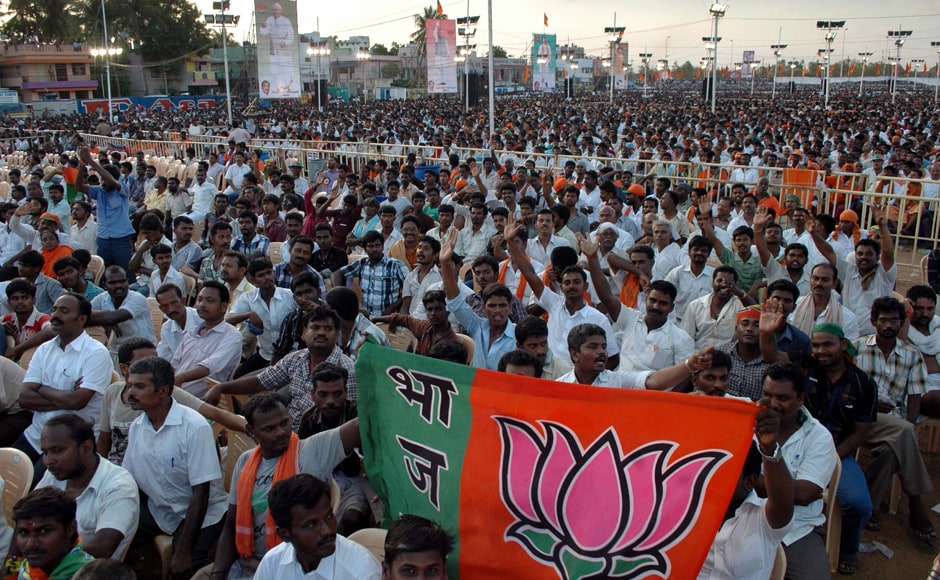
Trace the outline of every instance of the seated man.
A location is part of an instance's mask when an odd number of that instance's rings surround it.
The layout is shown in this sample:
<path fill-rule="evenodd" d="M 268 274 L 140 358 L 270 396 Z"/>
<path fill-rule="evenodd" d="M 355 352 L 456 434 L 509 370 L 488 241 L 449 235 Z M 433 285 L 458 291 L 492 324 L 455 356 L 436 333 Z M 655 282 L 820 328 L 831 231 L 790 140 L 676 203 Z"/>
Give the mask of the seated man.
<path fill-rule="evenodd" d="M 6 350 L 4 356 L 16 361 L 24 352 L 55 336 L 49 326 L 50 315 L 41 313 L 35 306 L 36 287 L 24 278 L 15 278 L 6 285 L 6 296 L 12 312 L 2 316 L 0 322 L 6 335 L 13 338 L 14 346 Z"/>
<path fill-rule="evenodd" d="M 518 349 L 505 353 L 500 359 L 496 371 L 536 378 L 541 378 L 542 366 L 535 356 L 524 350 Z"/>
<path fill-rule="evenodd" d="M 91 303 L 93 309 L 88 324 L 94 326 L 112 327 L 109 349 L 115 360 L 118 348 L 125 342 L 133 338 L 145 338 L 156 343 L 156 338 L 149 306 L 145 297 L 138 292 L 130 292 L 127 274 L 120 266 L 112 265 L 105 268 L 104 279 L 106 292 L 95 297 Z"/>
<path fill-rule="evenodd" d="M 794 483 L 778 442 L 780 419 L 777 413 L 765 406 L 757 414 L 755 433 L 756 440 L 752 443 L 722 525 L 716 536 L 698 577 L 702 579 L 717 578 L 769 578 L 774 565 L 778 545 L 791 528 L 794 509 Z M 762 487 L 763 495 L 756 493 Z"/>
<path fill-rule="evenodd" d="M 712 292 L 706 295 L 691 301 L 687 306 L 680 326 L 695 342 L 695 348 L 700 349 L 725 343 L 733 338 L 737 314 L 746 306 L 738 296 L 748 299 L 737 286 L 738 272 L 730 266 L 722 266 L 715 269 L 712 276 Z"/>
<path fill-rule="evenodd" d="M 134 542 L 144 544 L 158 535 L 173 535 L 173 548 L 170 569 L 173 575 L 188 576 L 209 562 L 209 552 L 221 532 L 226 507 L 221 470 L 211 427 L 198 413 L 173 401 L 174 375 L 171 363 L 156 357 L 150 357 L 131 364 L 127 384 L 127 398 L 132 408 L 144 412 L 131 424 L 124 466 L 135 478 L 141 490 L 140 524 Z"/>
<path fill-rule="evenodd" d="M 571 370 L 571 365 L 560 357 L 551 352 L 548 341 L 548 326 L 541 318 L 534 316 L 528 316 L 520 321 L 515 328 L 516 347 L 527 352 L 536 358 L 540 365 L 540 371 L 536 376 L 550 380 L 555 380 Z"/>
<path fill-rule="evenodd" d="M 129 429 L 132 422 L 140 416 L 142 412 L 132 409 L 126 399 L 127 393 L 126 383 L 131 365 L 139 360 L 157 355 L 157 350 L 151 342 L 145 339 L 134 339 L 122 345 L 118 352 L 119 368 L 123 380 L 112 383 L 105 392 L 99 424 L 100 431 L 97 442 L 98 453 L 117 465 L 122 464 L 127 446 Z M 209 421 L 217 422 L 229 429 L 245 432 L 245 422 L 242 417 L 208 404 L 180 388 L 174 388 L 172 395 L 174 400 L 182 405 L 198 412 Z"/>
<path fill-rule="evenodd" d="M 730 383 L 730 371 L 733 366 L 730 356 L 721 350 L 713 350 L 711 354 L 711 363 L 709 367 L 693 375 L 691 381 L 693 394 L 717 397 L 725 397 L 735 399 L 742 399 L 728 394 Z"/>
<path fill-rule="evenodd" d="M 331 363 L 321 363 L 314 368 L 311 378 L 313 384 L 312 395 L 314 406 L 304 414 L 298 433 L 298 437 L 305 438 L 330 429 L 335 429 L 358 416 L 356 403 L 347 399 L 346 384 L 349 375 L 345 368 Z M 356 531 L 371 525 L 371 510 L 363 488 L 362 473 L 360 459 L 355 453 L 351 453 L 332 471 L 332 478 L 338 485 L 342 495 L 336 515 L 338 531 L 347 536 Z"/>
<path fill-rule="evenodd" d="M 296 306 L 282 323 L 278 339 L 274 344 L 271 365 L 275 364 L 291 352 L 304 348 L 303 334 L 304 328 L 302 321 L 304 315 L 315 307 L 321 304 L 321 300 L 318 281 L 312 274 L 304 272 L 292 279 L 291 284 L 291 290 Z"/>
<path fill-rule="evenodd" d="M 18 580 L 31 580 L 41 578 L 60 580 L 70 580 L 79 569 L 94 558 L 82 550 L 76 522 L 76 502 L 57 489 L 47 488 L 35 489 L 13 506 L 14 537 L 16 549 L 26 557 L 18 573 L 8 577 Z"/>
<path fill-rule="evenodd" d="M 84 331 L 91 312 L 91 303 L 82 295 L 67 293 L 57 299 L 53 308 L 50 325 L 57 337 L 39 346 L 30 363 L 24 378 L 19 401 L 23 409 L 33 411 L 32 422 L 13 446 L 27 454 L 36 465 L 35 483 L 42 477 L 43 468 L 40 460 L 40 439 L 42 427 L 49 419 L 68 410 L 97 425 L 104 392 L 110 382 L 113 367 L 106 348 Z"/>
<path fill-rule="evenodd" d="M 247 421 L 249 434 L 258 442 L 258 446 L 242 454 L 235 466 L 230 489 L 227 515 L 212 568 L 212 576 L 227 574 L 233 580 L 252 578 L 260 560 L 268 550 L 280 541 L 274 534 L 267 498 L 271 484 L 293 475 L 294 464 L 303 473 L 308 473 L 328 482 L 335 467 L 361 443 L 357 418 L 341 424 L 338 428 L 323 431 L 303 440 L 291 433 L 289 412 L 283 398 L 276 393 L 265 392 L 255 395 L 246 403 L 243 410 Z"/>
<path fill-rule="evenodd" d="M 898 340 L 898 332 L 907 318 L 905 308 L 899 301 L 891 297 L 875 298 L 871 306 L 871 324 L 875 329 L 875 334 L 854 341 L 857 350 L 856 365 L 874 381 L 878 389 L 878 416 L 866 438 L 865 445 L 871 448 L 875 459 L 865 470 L 873 507 L 878 507 L 891 485 L 892 478 L 895 473 L 899 475 L 902 488 L 909 499 L 909 524 L 918 538 L 926 542 L 933 542 L 938 537 L 930 521 L 928 508 L 922 496 L 932 490 L 931 479 L 918 447 L 918 439 L 914 426 L 920 413 L 921 398 L 927 391 L 927 374 L 923 359 L 915 347 Z"/>
<path fill-rule="evenodd" d="M 183 297 L 183 292 L 174 284 L 164 284 L 159 287 L 154 294 L 155 299 L 166 320 L 162 323 L 159 341 L 157 345 L 157 355 L 167 360 L 171 360 L 182 339 L 183 333 L 199 325 L 201 320 L 195 308 L 186 306 Z"/>
<path fill-rule="evenodd" d="M 54 263 L 53 270 L 64 291 L 75 292 L 83 295 L 90 300 L 105 291 L 96 285 L 90 280 L 85 278 L 86 268 L 77 258 L 78 252 L 74 252 L 72 256 L 61 258 Z"/>
<path fill-rule="evenodd" d="M 292 429 L 296 431 L 305 412 L 313 406 L 310 390 L 310 371 L 323 361 L 338 364 L 347 369 L 350 377 L 347 387 L 347 395 L 350 400 L 356 401 L 355 367 L 351 359 L 342 353 L 337 343 L 339 336 L 339 318 L 330 308 L 318 306 L 304 316 L 304 341 L 307 348 L 289 354 L 275 365 L 267 368 L 257 375 L 250 375 L 217 385 L 208 391 L 203 400 L 215 405 L 223 394 L 251 394 L 267 390 L 275 390 L 288 387 L 290 394 L 290 409 Z"/>
<path fill-rule="evenodd" d="M 821 423 L 810 415 L 805 406 L 806 373 L 794 363 L 777 363 L 770 366 L 764 374 L 762 400 L 780 421 L 777 439 L 784 461 L 792 477 L 794 510 L 791 528 L 783 539 L 788 562 L 787 575 L 793 578 L 811 578 L 828 577 L 828 559 L 821 536 L 813 531 L 824 522 L 822 492 L 829 484 L 838 457 L 832 437 Z M 758 494 L 762 497 L 770 492 L 765 475 L 757 483 Z"/>
<path fill-rule="evenodd" d="M 0 447 L 8 447 L 18 438 L 29 425 L 32 417 L 32 413 L 22 408 L 19 400 L 25 371 L 21 366 L 9 359 L 0 357 Z"/>
<path fill-rule="evenodd" d="M 379 344 L 385 346 L 391 346 L 384 332 L 380 329 L 361 312 L 358 296 L 350 287 L 338 287 L 330 290 L 325 297 L 325 302 L 339 317 L 342 340 L 340 344 L 342 350 L 349 358 L 355 361 L 359 349 L 369 336 Z"/>
<path fill-rule="evenodd" d="M 42 429 L 41 446 L 46 473 L 36 488 L 56 487 L 77 502 L 77 524 L 83 550 L 97 558 L 122 559 L 137 529 L 139 510 L 138 486 L 129 472 L 96 454 L 93 425 L 74 414 L 64 414 L 51 418 Z"/>
<path fill-rule="evenodd" d="M 447 558 L 457 540 L 437 523 L 419 516 L 408 514 L 401 514 L 390 526 L 385 540 L 384 551 L 385 556 L 382 566 L 384 580 L 406 580 L 417 577 L 422 578 L 447 578 Z"/>
<path fill-rule="evenodd" d="M 298 474 L 273 484 L 268 497 L 268 504 L 278 537 L 283 542 L 267 552 L 257 568 L 256 578 L 280 578 L 284 580 L 306 577 L 316 570 L 323 571 L 335 580 L 381 580 L 382 568 L 377 559 L 364 547 L 336 533 L 336 523 L 330 504 L 330 491 L 327 483 L 309 474 Z"/>
<path fill-rule="evenodd" d="M 426 356 L 435 345 L 445 340 L 457 340 L 456 334 L 450 322 L 448 312 L 446 308 L 446 296 L 442 290 L 428 290 L 421 299 L 427 319 L 420 319 L 405 314 L 395 313 L 385 316 L 374 317 L 372 322 L 389 324 L 389 330 L 393 330 L 398 326 L 402 326 L 408 329 L 419 341 L 414 353 Z"/>
<path fill-rule="evenodd" d="M 402 301 L 401 297 L 404 281 L 408 273 L 408 269 L 404 262 L 385 256 L 382 233 L 371 231 L 362 236 L 366 256 L 349 264 L 332 274 L 333 287 L 345 286 L 348 278 L 358 278 L 363 292 L 362 305 L 372 317 L 399 311 Z"/>
<path fill-rule="evenodd" d="M 937 359 L 940 349 L 940 317 L 936 316 L 937 294 L 929 285 L 915 285 L 910 288 L 906 295 L 908 301 L 912 306 L 912 314 L 910 318 L 910 324 L 907 328 L 907 340 L 921 353 L 927 372 L 927 386 L 928 392 L 921 396 L 920 414 L 933 418 L 940 418 L 940 366 Z M 900 335 L 903 339 L 904 326 Z"/>
<path fill-rule="evenodd" d="M 204 379 L 209 378 L 222 382 L 230 377 L 240 358 L 242 349 L 242 338 L 237 329 L 224 320 L 229 302 L 229 291 L 221 282 L 209 281 L 204 284 L 197 297 L 196 304 L 197 313 L 201 321 L 195 328 L 185 330 L 171 360 L 176 374 L 174 384 L 199 398 L 207 392 L 207 386 Z"/>
<path fill-rule="evenodd" d="M 764 375 L 769 364 L 762 356 L 759 343 L 759 330 L 760 310 L 754 307 L 749 307 L 740 311 L 737 315 L 733 339 L 729 342 L 716 347 L 716 351 L 722 351 L 729 355 L 733 364 L 730 371 L 731 386 L 729 391 L 731 395 L 742 397 L 755 401 L 760 400 Z"/>
<path fill-rule="evenodd" d="M 696 373 L 710 366 L 711 349 L 699 352 L 681 363 L 655 371 L 611 371 L 605 370 L 607 362 L 606 330 L 595 324 L 585 323 L 574 327 L 568 335 L 569 354 L 573 363 L 573 370 L 555 380 L 559 382 L 572 383 L 619 388 L 666 390 L 675 388 Z"/>

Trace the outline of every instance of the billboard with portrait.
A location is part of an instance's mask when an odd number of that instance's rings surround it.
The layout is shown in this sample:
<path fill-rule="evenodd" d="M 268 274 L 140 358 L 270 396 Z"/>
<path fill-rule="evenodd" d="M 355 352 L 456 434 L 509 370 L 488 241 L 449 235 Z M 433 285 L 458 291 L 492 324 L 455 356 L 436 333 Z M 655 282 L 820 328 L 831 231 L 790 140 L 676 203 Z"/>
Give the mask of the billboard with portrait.
<path fill-rule="evenodd" d="M 297 4 L 295 0 L 278 0 L 274 3 L 267 0 L 255 0 L 255 18 L 258 43 L 258 90 L 260 99 L 275 99 L 300 98 L 302 87 L 298 59 L 297 28 Z"/>
<path fill-rule="evenodd" d="M 533 34 L 531 61 L 532 65 L 532 87 L 534 91 L 550 92 L 554 90 L 556 81 L 555 75 L 556 67 L 556 34 Z"/>
<path fill-rule="evenodd" d="M 428 94 L 454 93 L 458 91 L 457 83 L 456 50 L 456 20 L 426 19 L 426 29 L 425 34 L 427 62 L 427 90 Z"/>

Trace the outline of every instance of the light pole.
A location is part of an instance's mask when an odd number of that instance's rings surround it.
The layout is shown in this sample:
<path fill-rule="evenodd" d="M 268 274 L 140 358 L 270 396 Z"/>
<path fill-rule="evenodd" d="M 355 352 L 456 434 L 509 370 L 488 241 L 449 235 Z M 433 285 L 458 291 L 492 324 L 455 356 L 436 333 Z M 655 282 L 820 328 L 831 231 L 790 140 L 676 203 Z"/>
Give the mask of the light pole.
<path fill-rule="evenodd" d="M 642 53 L 638 53 L 644 66 L 644 97 L 646 97 L 648 93 L 648 81 L 649 69 L 648 65 L 653 54 L 651 53 L 646 52 Z"/>
<path fill-rule="evenodd" d="M 761 59 L 751 60 L 747 61 L 749 71 L 751 77 L 750 96 L 753 97 L 754 92 L 755 72 L 754 65 L 761 63 Z"/>
<path fill-rule="evenodd" d="M 830 63 L 830 56 L 833 49 L 829 48 L 820 48 L 817 52 L 817 57 L 824 58 L 825 60 L 826 69 L 824 83 L 825 84 L 824 91 L 824 105 L 828 107 L 829 84 L 831 68 Z"/>
<path fill-rule="evenodd" d="M 227 53 L 227 40 L 226 25 L 231 24 L 237 26 L 240 19 L 240 15 L 228 15 L 224 12 L 230 8 L 230 0 L 212 2 L 213 10 L 220 10 L 219 14 L 205 14 L 204 17 L 207 24 L 220 26 L 223 44 L 223 61 L 225 81 L 228 126 L 232 128 L 232 115 L 231 96 L 229 67 Z"/>
<path fill-rule="evenodd" d="M 900 29 L 888 31 L 887 36 L 888 39 L 895 38 L 896 56 L 894 60 L 894 66 L 892 74 L 892 89 L 891 94 L 892 100 L 892 104 L 894 104 L 896 99 L 897 79 L 898 68 L 900 61 L 900 50 L 906 41 L 912 34 L 912 30 L 902 30 Z"/>
<path fill-rule="evenodd" d="M 917 69 L 926 62 L 924 59 L 912 59 L 910 62 L 914 73 L 915 89 L 916 92 Z"/>
<path fill-rule="evenodd" d="M 330 55 L 331 51 L 327 46 L 318 41 L 317 46 L 306 49 L 309 56 L 316 56 L 316 73 L 317 101 L 318 111 L 322 111 L 322 90 L 320 78 L 321 76 L 321 57 Z"/>
<path fill-rule="evenodd" d="M 719 19 L 726 15 L 727 5 L 716 2 L 709 7 L 709 12 L 713 19 L 713 32 L 712 37 L 714 44 L 714 52 L 713 71 L 712 69 L 713 76 L 711 100 L 711 112 L 713 115 L 716 111 L 717 77 L 718 79 L 717 68 L 718 46 L 721 38 L 718 35 Z"/>
<path fill-rule="evenodd" d="M 861 52 L 857 54 L 862 58 L 862 68 L 860 81 L 859 92 L 859 97 L 861 97 L 863 93 L 863 84 L 865 75 L 865 71 L 869 58 L 874 54 L 871 52 Z"/>
<path fill-rule="evenodd" d="M 107 116 L 109 123 L 113 121 L 112 104 L 112 94 L 110 72 L 110 64 L 111 56 L 115 56 L 122 53 L 122 48 L 111 48 L 111 40 L 108 33 L 105 4 L 104 0 L 101 0 L 102 19 L 104 40 L 104 49 L 92 49 L 89 53 L 96 57 L 101 56 L 105 58 L 108 110 Z"/>
<path fill-rule="evenodd" d="M 937 48 L 938 55 L 938 59 L 937 74 L 935 88 L 935 104 L 938 100 L 938 91 L 940 91 L 940 47 L 940 41 L 931 41 L 931 47 Z"/>
<path fill-rule="evenodd" d="M 366 68 L 365 70 L 366 63 L 371 57 L 370 53 L 367 50 L 361 49 L 356 53 L 356 58 L 359 64 L 363 67 L 362 72 L 362 84 L 363 102 L 367 101 L 366 78 Z"/>
<path fill-rule="evenodd" d="M 790 70 L 790 87 L 791 91 L 795 91 L 794 80 L 794 73 L 797 66 L 797 62 L 792 60 L 789 64 Z"/>
<path fill-rule="evenodd" d="M 831 77 L 831 62 L 832 44 L 837 35 L 836 29 L 842 29 L 846 21 L 817 21 L 816 25 L 818 29 L 826 29 L 825 39 L 827 44 L 824 50 L 826 57 L 826 72 L 824 105 L 828 108 L 829 94 L 830 90 L 829 88 Z"/>
<path fill-rule="evenodd" d="M 610 96 L 610 103 L 613 103 L 614 91 L 614 50 L 616 45 L 621 41 L 625 28 L 616 26 L 616 11 L 614 14 L 614 26 L 610 27 L 605 27 L 605 34 L 607 34 L 607 38 L 610 45 L 610 61 L 609 74 Z"/>
<path fill-rule="evenodd" d="M 575 73 L 578 68 L 578 64 L 572 60 L 570 66 L 572 73 L 572 78 L 570 79 L 569 98 L 572 98 L 574 95 Z"/>
<path fill-rule="evenodd" d="M 458 34 L 465 39 L 463 55 L 458 56 L 457 58 L 463 57 L 462 61 L 457 62 L 464 62 L 465 105 L 465 110 L 469 111 L 470 106 L 469 87 L 469 57 L 475 46 L 471 47 L 469 43 L 470 39 L 476 34 L 477 24 L 479 20 L 480 16 L 469 16 L 469 0 L 467 2 L 467 16 L 463 17 L 457 18 Z"/>
<path fill-rule="evenodd" d="M 778 40 L 778 44 L 771 45 L 775 59 L 774 60 L 774 71 L 772 91 L 772 99 L 776 98 L 775 97 L 776 82 L 777 70 L 779 66 L 779 60 L 783 53 L 783 50 L 787 48 L 788 44 L 780 44 Z"/>

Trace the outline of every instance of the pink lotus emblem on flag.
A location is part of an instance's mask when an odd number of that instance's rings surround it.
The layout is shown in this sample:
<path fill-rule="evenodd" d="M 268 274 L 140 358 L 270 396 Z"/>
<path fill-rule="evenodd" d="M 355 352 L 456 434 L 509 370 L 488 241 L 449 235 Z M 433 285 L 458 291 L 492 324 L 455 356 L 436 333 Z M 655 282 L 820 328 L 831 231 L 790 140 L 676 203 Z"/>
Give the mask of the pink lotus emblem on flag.
<path fill-rule="evenodd" d="M 684 538 L 695 525 L 707 486 L 717 467 L 731 456 L 727 451 L 706 450 L 679 457 L 671 457 L 679 444 L 668 441 L 650 442 L 623 455 L 615 429 L 609 428 L 585 449 L 571 429 L 557 423 L 539 422 L 545 433 L 543 437 L 535 426 L 508 417 L 493 417 L 500 427 L 501 441 L 500 497 L 516 521 L 507 528 L 504 538 L 519 543 L 531 558 L 554 568 L 561 579 L 668 577 L 671 567 L 666 551 Z"/>

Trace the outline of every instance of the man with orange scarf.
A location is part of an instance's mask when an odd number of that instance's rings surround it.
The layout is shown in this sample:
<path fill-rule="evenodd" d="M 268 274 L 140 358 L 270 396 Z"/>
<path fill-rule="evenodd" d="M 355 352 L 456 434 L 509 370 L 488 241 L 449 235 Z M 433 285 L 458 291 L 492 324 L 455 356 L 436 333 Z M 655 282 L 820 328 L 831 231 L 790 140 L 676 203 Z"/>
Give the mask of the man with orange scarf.
<path fill-rule="evenodd" d="M 286 402 L 275 392 L 264 392 L 252 396 L 243 408 L 248 433 L 259 445 L 246 452 L 239 458 L 232 477 L 228 511 L 217 548 L 215 561 L 211 569 L 211 578 L 251 579 L 263 555 L 281 541 L 275 532 L 275 527 L 268 509 L 268 493 L 273 484 L 299 473 L 308 473 L 326 481 L 331 480 L 333 469 L 361 444 L 358 419 L 348 421 L 338 428 L 322 432 L 301 441 L 291 430 L 291 421 Z"/>
<path fill-rule="evenodd" d="M 5 580 L 69 580 L 86 564 L 95 559 L 82 550 L 76 522 L 77 503 L 58 489 L 46 487 L 35 490 L 13 506 L 12 515 L 15 527 L 15 546 L 25 557 L 16 562 L 16 568 Z"/>

